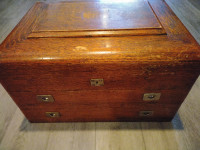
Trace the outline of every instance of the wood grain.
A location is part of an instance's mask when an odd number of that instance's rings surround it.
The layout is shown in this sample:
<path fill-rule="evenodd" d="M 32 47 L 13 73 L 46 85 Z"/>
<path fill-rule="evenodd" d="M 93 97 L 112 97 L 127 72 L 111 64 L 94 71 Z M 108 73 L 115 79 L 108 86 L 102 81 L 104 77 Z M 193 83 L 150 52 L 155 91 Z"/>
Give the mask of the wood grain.
<path fill-rule="evenodd" d="M 88 147 L 93 144 L 87 144 L 88 150 L 101 149 L 102 147 L 105 149 L 118 148 L 139 149 L 139 148 L 148 150 L 152 149 L 156 150 L 173 148 L 175 150 L 198 150 L 199 148 L 200 131 L 198 126 L 200 121 L 198 115 L 200 106 L 199 101 L 200 79 L 198 79 L 185 101 L 179 110 L 180 119 L 177 115 L 173 120 L 172 123 L 163 123 L 159 124 L 155 123 L 147 123 L 141 127 L 142 126 L 132 123 L 96 123 L 96 127 L 88 129 L 96 132 L 96 143 L 96 147 Z M 30 149 L 29 144 L 35 149 L 41 150 L 50 149 L 58 147 L 62 150 L 69 146 L 70 143 L 74 143 L 74 145 L 84 145 L 81 139 L 83 139 L 86 132 L 82 132 L 79 137 L 79 143 L 71 139 L 70 133 L 76 132 L 78 136 L 79 130 L 73 130 L 74 123 L 64 123 L 55 125 L 50 131 L 50 126 L 56 124 L 30 124 L 26 119 L 24 122 L 24 116 L 19 110 L 15 113 L 16 106 L 12 107 L 13 101 L 4 94 L 0 96 L 0 105 L 2 108 L 6 108 L 1 115 L 0 122 L 5 123 L 9 126 L 8 130 L 4 129 L 0 131 L 0 133 L 4 134 L 2 142 L 0 142 L 0 149 L 4 150 L 19 149 Z M 33 0 L 28 1 L 22 0 L 17 1 L 13 0 L 8 1 L 2 0 L 0 3 L 0 19 L 1 25 L 0 32 L 0 41 L 4 41 L 3 40 L 17 23 L 21 17 L 25 14 L 27 10 L 34 2 Z M 200 12 L 198 6 L 199 0 L 167 0 L 167 2 L 176 14 L 200 44 L 200 36 L 198 28 Z M 151 145 L 151 141 L 144 140 L 141 142 L 140 132 L 143 127 L 144 131 L 150 132 L 152 140 L 156 143 Z M 58 144 L 52 140 L 48 143 L 48 138 L 50 134 L 55 139 L 61 139 Z M 27 129 L 26 132 L 21 140 L 17 140 L 23 129 Z M 12 115 L 11 119 L 2 120 L 3 117 L 8 115 Z M 0 93 L 4 93 L 6 91 L 1 89 Z M 175 140 L 177 143 L 178 147 L 175 147 Z M 167 147 L 165 139 L 167 139 L 168 146 Z M 65 137 L 62 141 L 61 136 Z M 170 135 L 174 133 L 175 137 Z M 158 135 L 163 138 L 157 138 Z M 85 123 L 80 123 L 84 126 Z M 131 136 L 129 138 L 129 132 Z M 71 148 L 75 150 L 75 147 Z M 69 143 L 64 141 L 69 141 Z"/>
<path fill-rule="evenodd" d="M 142 29 L 144 30 L 150 28 L 158 29 L 162 28 L 161 24 L 158 21 L 147 1 L 135 1 L 128 3 L 123 3 L 117 4 L 119 3 L 101 2 L 69 2 L 51 3 L 47 4 L 47 7 L 41 17 L 39 17 L 38 22 L 32 32 L 55 31 L 80 31 L 105 30 L 111 31 L 114 30 L 128 29 L 133 30 Z M 55 16 L 57 22 L 55 25 Z"/>
<path fill-rule="evenodd" d="M 200 146 L 199 142 L 200 136 L 199 126 L 200 120 L 198 113 L 200 104 L 199 98 L 200 100 L 199 88 L 200 90 L 200 79 L 199 77 L 197 81 L 194 85 L 192 89 L 186 98 L 182 106 L 179 110 L 180 117 L 182 122 L 182 126 L 184 127 L 184 130 L 176 130 L 175 133 L 177 140 L 181 149 L 186 150 L 184 149 L 189 149 L 196 150 Z M 179 126 L 178 125 L 177 123 L 176 125 L 176 120 L 174 120 L 175 125 Z M 181 122 L 179 121 L 177 121 L 177 122 Z"/>
<path fill-rule="evenodd" d="M 152 121 L 163 120 L 169 121 L 174 115 L 190 89 L 200 72 L 199 68 L 200 58 L 199 46 L 195 40 L 168 6 L 165 2 L 158 0 L 152 0 L 146 1 L 141 0 L 131 3 L 124 3 L 82 2 L 63 2 L 51 3 L 37 2 L 22 19 L 1 45 L 0 58 L 0 81 L 23 112 L 31 122 L 80 121 L 113 121 L 135 121 L 140 119 L 138 115 L 140 111 L 150 110 L 156 111 L 152 117 Z M 75 38 L 57 36 L 58 38 L 49 37 L 37 38 L 28 38 L 30 33 L 41 32 L 73 32 L 80 33 L 79 31 L 87 33 L 85 35 L 90 37 Z M 52 92 L 54 97 L 64 92 L 68 92 L 57 99 L 55 103 L 47 105 L 39 104 L 33 99 L 39 91 L 45 95 Z M 160 103 L 152 105 L 144 103 L 140 103 L 141 98 L 144 93 L 150 93 L 163 92 L 164 101 Z M 159 29 L 167 31 L 165 35 L 159 35 L 127 36 L 125 32 L 142 30 L 148 34 L 149 29 Z M 47 112 L 60 109 L 62 114 L 60 119 L 47 119 L 39 108 Z M 108 32 L 113 35 L 113 32 L 118 32 L 116 37 L 102 37 L 99 33 L 97 37 L 91 37 L 96 34 L 90 34 L 90 32 Z M 104 80 L 104 86 L 97 87 L 91 86 L 90 80 L 99 78 Z M 98 91 L 102 92 L 101 96 L 98 100 L 94 100 L 91 96 Z M 115 95 L 109 95 L 108 90 L 115 90 L 116 95 L 121 94 L 120 100 L 115 98 Z M 68 91 L 79 91 L 73 93 L 74 97 L 70 97 Z M 30 98 L 27 94 L 23 96 L 24 92 L 30 92 Z M 176 93 L 169 91 L 178 89 Z M 85 90 L 90 91 L 86 96 Z M 63 101 L 66 98 L 70 100 L 67 102 Z M 128 90 L 132 93 L 126 91 L 122 93 L 122 90 Z M 75 112 L 80 109 L 80 114 Z M 149 116 L 146 121 L 151 121 Z M 100 115 L 99 110 L 104 111 Z M 60 104 L 57 100 L 61 98 Z M 133 12 L 138 11 L 137 15 Z M 110 100 L 105 98 L 109 96 Z M 130 96 L 135 98 L 126 98 Z M 33 103 L 27 103 L 28 100 Z M 105 18 L 106 14 L 109 19 Z M 16 92 L 20 92 L 17 96 Z M 142 117 L 141 121 L 145 121 Z"/>
<path fill-rule="evenodd" d="M 57 150 L 58 148 L 62 150 L 67 149 L 83 149 L 81 150 L 95 149 L 95 140 L 96 136 L 95 129 L 95 123 L 84 123 L 86 124 L 78 123 L 71 123 L 67 124 L 52 124 L 51 127 L 51 131 L 55 131 L 57 132 L 52 132 L 49 136 L 48 140 L 48 144 L 47 149 L 52 150 Z M 55 146 L 55 142 L 57 143 Z"/>
<path fill-rule="evenodd" d="M 19 106 L 44 105 L 46 106 L 51 105 L 55 105 L 70 104 L 68 103 L 77 105 L 79 103 L 83 103 L 87 104 L 91 103 L 95 103 L 99 104 L 104 103 L 110 104 L 108 103 L 121 103 L 125 102 L 127 103 L 131 103 L 150 104 L 172 104 L 177 105 L 181 104 L 187 95 L 187 91 L 184 91 L 182 89 L 175 91 L 171 90 L 149 91 L 144 91 L 138 90 L 140 91 L 128 90 L 97 90 L 99 91 L 94 90 L 88 91 L 89 90 L 77 91 L 50 91 L 42 92 L 44 91 L 36 92 L 11 92 L 10 95 L 14 97 L 15 97 L 15 101 Z M 143 98 L 143 94 L 150 92 L 148 93 L 154 92 L 161 93 L 161 96 L 159 100 L 155 101 L 144 101 Z M 46 95 L 52 95 L 55 101 L 52 103 L 47 103 L 39 101 L 36 98 L 37 95 Z M 23 103 L 21 103 L 22 99 L 24 99 Z"/>
<path fill-rule="evenodd" d="M 73 104 L 51 105 L 47 106 L 43 105 L 35 105 L 19 107 L 23 110 L 24 115 L 32 122 L 81 122 L 108 121 L 171 121 L 173 117 L 177 111 L 179 107 L 179 105 L 161 105 L 149 104 L 125 103 L 86 103 L 82 102 L 84 103 L 79 103 L 76 105 L 72 103 Z M 47 112 L 58 112 L 60 113 L 60 117 L 50 118 L 52 117 L 48 117 L 44 114 Z M 140 111 L 153 111 L 153 115 L 151 116 L 140 116 Z"/>
<path fill-rule="evenodd" d="M 140 150 L 144 150 L 146 149 L 144 144 L 143 135 L 141 131 L 141 127 L 140 123 L 134 123 L 128 122 L 130 123 L 97 123 L 96 126 L 96 150 L 103 150 L 101 149 L 107 150 L 126 149 L 126 150 L 131 149 L 136 150 L 136 149 Z"/>
<path fill-rule="evenodd" d="M 33 32 L 28 35 L 28 38 L 70 38 L 87 37 L 103 37 L 128 36 L 135 36 L 152 35 L 164 35 L 167 33 L 162 29 L 150 28 L 148 29 L 130 29 L 112 30 L 103 30 L 79 31 L 61 31 L 57 32 L 53 31 L 37 32 Z"/>
<path fill-rule="evenodd" d="M 1 44 L 1 63 L 12 62 L 35 61 L 51 60 L 55 61 L 58 60 L 65 61 L 68 63 L 73 64 L 77 61 L 81 61 L 83 63 L 102 63 L 137 62 L 137 61 L 144 62 L 164 62 L 179 61 L 183 62 L 194 61 L 199 61 L 199 46 L 191 35 L 165 3 L 158 0 L 151 0 L 150 3 L 157 17 L 166 31 L 167 35 L 157 36 L 142 36 L 120 37 L 110 37 L 88 38 L 81 38 L 78 40 L 75 38 L 55 38 L 57 39 L 51 38 L 31 39 L 26 39 L 29 34 L 37 23 L 36 17 L 48 8 L 48 4 L 44 3 L 37 3 L 23 19 L 19 25 L 14 29 L 10 36 Z M 83 47 L 82 51 L 76 51 L 76 46 Z M 165 47 L 165 49 L 161 49 L 160 47 Z M 15 36 L 18 39 L 15 41 Z M 146 46 L 150 44 L 152 46 Z"/>
<path fill-rule="evenodd" d="M 57 91 L 70 90 L 137 90 L 154 91 L 165 90 L 184 89 L 182 91 L 189 90 L 198 76 L 199 69 L 198 68 L 198 63 L 194 64 L 185 65 L 181 64 L 169 64 L 163 65 L 156 63 L 153 65 L 145 64 L 147 65 L 133 64 L 113 64 L 107 65 L 103 64 L 89 65 L 79 65 L 70 64 L 72 65 L 67 65 L 63 62 L 58 63 L 44 62 L 42 63 L 37 63 L 19 64 L 15 63 L 15 65 L 10 64 L 2 65 L 1 64 L 0 68 L 6 71 L 0 72 L 1 79 L 0 77 L 1 82 L 6 89 L 11 92 L 23 92 L 27 91 L 32 92 L 32 91 L 37 92 Z M 90 81 L 92 79 L 99 79 L 97 78 L 104 79 L 104 86 L 96 87 L 91 86 Z M 12 72 L 17 69 L 17 73 Z M 173 81 L 175 82 L 168 82 Z"/>
<path fill-rule="evenodd" d="M 49 4 L 45 10 L 38 18 L 35 27 L 32 31 L 28 36 L 28 38 L 42 38 L 51 37 L 49 38 L 58 37 L 89 37 L 116 36 L 145 35 L 149 35 L 166 34 L 166 33 L 157 19 L 147 1 L 137 1 L 128 3 L 123 3 L 120 5 L 116 3 L 82 2 L 71 2 L 66 4 L 66 2 Z M 56 16 L 56 24 L 53 22 Z M 68 10 L 68 12 L 65 11 Z"/>
<path fill-rule="evenodd" d="M 153 150 L 158 149 L 167 150 L 174 149 L 174 150 L 178 149 L 178 147 L 177 142 L 173 139 L 175 139 L 175 136 L 173 132 L 173 128 L 171 124 L 172 123 L 164 123 L 166 124 L 158 123 L 150 123 L 152 124 L 145 123 L 141 123 L 141 126 L 144 139 L 145 147 L 149 150 Z M 154 128 L 157 128 L 161 130 L 157 130 Z M 162 142 L 157 142 L 160 141 Z"/>

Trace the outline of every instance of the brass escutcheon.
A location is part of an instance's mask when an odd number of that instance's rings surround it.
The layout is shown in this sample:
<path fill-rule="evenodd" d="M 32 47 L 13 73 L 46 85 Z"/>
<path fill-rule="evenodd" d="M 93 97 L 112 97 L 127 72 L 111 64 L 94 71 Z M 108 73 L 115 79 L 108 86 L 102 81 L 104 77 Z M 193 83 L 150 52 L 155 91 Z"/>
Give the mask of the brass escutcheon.
<path fill-rule="evenodd" d="M 102 79 L 92 79 L 90 80 L 91 86 L 103 86 L 104 84 L 104 80 Z"/>
<path fill-rule="evenodd" d="M 143 100 L 146 101 L 156 101 L 160 99 L 161 93 L 145 93 L 143 96 Z"/>

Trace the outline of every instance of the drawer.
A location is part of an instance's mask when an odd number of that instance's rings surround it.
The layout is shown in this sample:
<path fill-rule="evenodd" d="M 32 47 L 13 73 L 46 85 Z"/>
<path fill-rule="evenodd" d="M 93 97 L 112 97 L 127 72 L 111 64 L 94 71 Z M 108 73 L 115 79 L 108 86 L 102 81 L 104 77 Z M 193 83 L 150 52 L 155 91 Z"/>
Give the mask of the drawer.
<path fill-rule="evenodd" d="M 68 122 L 91 121 L 169 121 L 172 119 L 176 112 L 179 106 L 177 105 L 160 105 L 148 104 L 124 103 L 104 103 L 100 104 L 80 104 L 76 105 L 72 104 L 68 104 L 52 106 L 36 106 L 38 105 L 31 106 L 27 106 L 21 107 L 21 109 L 27 118 L 32 122 Z M 45 113 L 59 113 L 59 116 L 55 115 L 54 117 L 51 117 Z"/>
<path fill-rule="evenodd" d="M 122 65 L 105 67 L 99 66 L 94 67 L 90 66 L 90 67 L 81 66 L 77 67 L 59 66 L 54 65 L 44 66 L 35 66 L 35 64 L 30 64 L 32 65 L 24 67 L 18 66 L 18 71 L 12 70 L 6 70 L 6 67 L 12 67 L 10 66 L 6 66 L 3 69 L 6 71 L 0 73 L 2 85 L 10 92 L 35 92 L 39 91 L 43 92 L 48 91 L 61 91 L 88 90 L 146 90 L 174 90 L 178 89 L 189 90 L 198 76 L 196 73 L 193 74 L 189 72 L 179 71 L 175 68 L 171 69 L 165 67 L 165 71 L 158 68 L 158 70 L 155 69 L 147 71 L 142 66 L 124 66 Z M 91 79 L 103 79 L 103 86 L 91 86 Z"/>
<path fill-rule="evenodd" d="M 185 91 L 177 89 L 176 91 L 174 90 L 166 90 L 152 91 L 130 90 L 101 90 L 95 91 L 97 90 L 85 91 L 86 90 L 80 91 L 58 91 L 34 92 L 10 92 L 11 96 L 18 105 L 19 106 L 44 105 L 46 106 L 51 105 L 72 104 L 76 105 L 77 104 L 88 104 L 93 103 L 91 104 L 112 103 L 138 103 L 145 104 L 149 103 L 158 104 L 173 104 L 177 105 L 182 103 L 186 96 L 188 91 Z M 45 98 L 45 95 L 49 95 L 53 97 L 54 101 L 52 102 L 45 101 L 45 99 L 39 99 L 36 97 Z M 150 98 L 144 99 L 144 95 L 150 96 Z M 151 96 L 155 96 L 155 98 L 151 98 Z"/>

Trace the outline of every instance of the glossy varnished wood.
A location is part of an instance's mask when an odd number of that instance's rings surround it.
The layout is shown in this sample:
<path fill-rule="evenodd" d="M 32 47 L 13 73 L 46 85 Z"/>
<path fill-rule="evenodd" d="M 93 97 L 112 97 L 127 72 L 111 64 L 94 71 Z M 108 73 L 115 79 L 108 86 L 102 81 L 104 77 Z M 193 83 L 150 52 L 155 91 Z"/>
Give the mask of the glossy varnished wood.
<path fill-rule="evenodd" d="M 3 85 L 9 92 L 11 96 L 29 119 L 33 122 L 45 121 L 49 122 L 58 121 L 49 119 L 39 110 L 52 111 L 56 111 L 61 110 L 63 114 L 71 112 L 70 118 L 66 117 L 60 118 L 60 121 L 82 121 L 104 121 L 111 121 L 146 120 L 139 116 L 139 111 L 146 110 L 150 111 L 155 109 L 155 116 L 147 118 L 146 121 L 154 120 L 159 121 L 170 120 L 174 115 L 195 81 L 199 74 L 200 53 L 198 44 L 165 2 L 158 0 L 141 1 L 130 3 L 115 3 L 112 7 L 110 3 L 77 2 L 45 3 L 39 2 L 32 8 L 1 45 L 0 58 L 0 69 L 3 70 L 0 74 L 0 80 Z M 145 93 L 157 93 L 163 93 L 161 99 L 158 103 L 151 104 L 143 102 L 141 97 Z M 35 97 L 37 93 L 53 95 L 56 99 L 54 104 L 38 104 Z M 97 87 L 91 86 L 90 79 L 104 79 L 104 86 Z M 114 23 L 119 19 L 114 12 L 119 9 L 122 10 L 118 16 L 124 18 L 126 23 L 122 22 Z M 68 15 L 69 20 L 64 19 L 68 7 L 76 12 Z M 151 34 L 149 29 L 157 31 L 162 31 L 162 34 L 155 35 Z M 99 20 L 106 15 L 111 19 Z M 75 105 L 77 110 L 81 110 L 81 114 L 75 113 Z M 125 14 L 130 9 L 135 11 L 127 15 Z M 134 12 L 140 8 L 136 17 Z M 110 114 L 110 112 L 118 112 L 116 115 Z M 103 22 L 108 23 L 108 26 L 103 26 Z M 80 16 L 87 17 L 83 21 Z M 90 17 L 91 12 L 96 15 Z M 99 110 L 103 110 L 103 113 L 99 114 Z M 168 106 L 170 110 L 165 111 Z M 79 17 L 74 19 L 74 15 Z M 103 32 L 98 35 L 98 31 Z M 104 37 L 104 33 L 109 37 Z M 97 96 L 99 92 L 102 96 Z M 29 94 L 30 101 L 27 100 Z M 88 116 L 93 112 L 94 115 Z M 122 17 L 124 15 L 129 18 Z M 58 16 L 57 21 L 55 16 Z M 39 112 L 32 112 L 35 110 Z"/>
<path fill-rule="evenodd" d="M 117 3 L 113 3 L 85 2 L 78 2 L 64 3 L 66 2 L 58 3 L 48 4 L 44 12 L 39 17 L 34 29 L 28 36 L 28 38 L 32 38 L 59 37 L 91 37 L 98 36 L 96 37 L 109 36 L 117 36 L 140 35 L 149 35 L 166 34 L 163 28 L 157 19 L 156 16 L 152 10 L 150 4 L 146 1 L 134 1 L 136 2 L 125 3 L 121 3 L 121 6 Z M 55 25 L 55 17 L 57 22 Z"/>
<path fill-rule="evenodd" d="M 199 69 L 198 63 L 191 63 L 187 64 L 179 63 L 176 64 L 175 62 L 170 64 L 164 62 L 161 64 L 156 62 L 153 64 L 128 63 L 112 64 L 66 64 L 65 62 L 45 61 L 38 63 L 29 63 L 25 62 L 21 63 L 15 63 L 15 66 L 11 63 L 1 64 L 1 69 L 6 71 L 0 72 L 2 82 L 6 89 L 13 92 L 34 91 L 49 91 L 72 90 L 106 90 L 110 89 L 115 90 L 136 90 L 151 91 L 183 89 L 189 90 L 194 82 L 198 76 Z M 90 81 L 92 79 L 97 79 L 99 78 L 103 78 L 105 83 L 104 86 L 96 87 L 91 86 Z M 13 74 L 13 70 L 17 70 L 18 71 Z"/>
<path fill-rule="evenodd" d="M 111 121 L 109 122 L 118 121 L 128 121 L 126 120 L 133 121 L 171 121 L 176 112 L 179 107 L 179 105 L 162 105 L 156 104 L 158 105 L 149 104 L 125 103 L 106 103 L 108 102 L 102 103 L 82 103 L 80 102 L 75 104 L 73 103 L 67 103 L 59 105 L 34 105 L 21 107 L 25 116 L 31 121 L 29 122 L 64 122 L 92 122 L 90 121 L 96 122 Z M 45 112 L 59 112 L 61 116 L 52 118 L 46 116 Z M 153 115 L 151 116 L 140 116 L 140 111 L 153 111 Z"/>
<path fill-rule="evenodd" d="M 29 123 L 19 109 L 15 105 L 4 89 L 0 86 L 0 111 L 1 115 L 0 120 L 0 131 L 1 135 L 0 142 L 0 149 L 7 150 L 17 149 L 24 150 L 31 149 L 46 150 L 54 150 L 58 149 L 62 150 L 66 149 L 99 150 L 103 149 L 106 150 L 114 149 L 155 150 L 198 150 L 200 146 L 199 139 L 200 132 L 199 127 L 199 112 L 200 102 L 199 86 L 200 80 L 197 81 L 190 93 L 179 110 L 179 118 L 177 114 L 172 122 L 166 123 L 135 123 L 131 122 L 97 123 L 54 123 L 42 124 L 44 123 L 35 124 Z M 17 0 L 19 1 L 12 0 L 6 1 L 2 0 L 0 3 L 0 27 L 0 34 L 1 36 L 0 41 L 2 41 L 28 9 L 34 2 L 34 0 L 27 1 L 25 0 Z M 167 2 L 176 14 L 186 26 L 191 33 L 195 36 L 197 41 L 200 37 L 198 33 L 200 10 L 198 10 L 198 0 L 167 0 Z"/>
<path fill-rule="evenodd" d="M 158 19 L 161 23 L 167 34 L 168 35 L 152 36 L 141 36 L 117 37 L 79 38 L 59 38 L 53 39 L 55 38 L 26 39 L 38 22 L 36 18 L 46 10 L 48 5 L 44 3 L 38 3 L 34 6 L 13 31 L 1 45 L 1 62 L 7 62 L 30 61 L 57 60 L 61 60 L 71 64 L 81 60 L 81 63 L 93 63 L 100 62 L 98 63 L 138 62 L 136 61 L 145 62 L 150 62 L 154 61 L 159 62 L 183 61 L 183 62 L 192 60 L 199 61 L 199 46 L 191 35 L 178 19 L 163 1 L 157 0 L 149 0 L 150 4 Z M 161 48 L 161 44 L 164 48 Z"/>
<path fill-rule="evenodd" d="M 76 105 L 77 109 L 79 103 L 84 104 L 90 104 L 91 102 L 91 105 L 95 103 L 99 104 L 104 103 L 110 104 L 115 103 L 137 103 L 145 105 L 146 104 L 167 104 L 165 105 L 172 104 L 177 105 L 181 104 L 185 97 L 186 97 L 187 93 L 188 90 L 184 91 L 181 89 L 179 90 L 167 90 L 149 91 L 148 89 L 148 92 L 154 92 L 161 93 L 161 95 L 160 100 L 154 101 L 144 101 L 143 98 L 144 93 L 147 93 L 147 91 L 137 90 L 97 90 L 99 91 L 94 90 L 72 91 L 48 91 L 26 92 L 10 92 L 10 96 L 11 95 L 15 98 L 15 102 L 20 106 L 43 105 L 47 106 L 52 105 L 72 104 Z M 54 97 L 55 101 L 52 103 L 46 103 L 36 100 L 36 96 L 39 95 L 51 95 Z M 22 102 L 22 98 L 24 99 L 23 103 L 20 102 Z"/>
<path fill-rule="evenodd" d="M 162 28 L 151 8 L 149 5 L 148 1 L 136 1 L 128 3 L 124 3 L 100 2 L 70 2 L 50 3 L 48 4 L 42 3 L 42 5 L 47 5 L 43 15 L 42 13 L 35 27 L 32 32 L 53 31 L 75 31 L 102 30 L 131 29 L 129 30 L 135 29 Z M 55 19 L 57 20 L 57 24 L 54 23 Z"/>

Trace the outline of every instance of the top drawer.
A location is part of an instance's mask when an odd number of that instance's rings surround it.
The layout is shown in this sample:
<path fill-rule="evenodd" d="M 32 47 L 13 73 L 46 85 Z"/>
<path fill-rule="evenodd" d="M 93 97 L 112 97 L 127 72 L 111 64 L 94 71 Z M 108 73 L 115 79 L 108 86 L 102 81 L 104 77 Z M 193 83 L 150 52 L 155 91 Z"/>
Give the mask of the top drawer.
<path fill-rule="evenodd" d="M 125 65 L 121 64 L 109 65 L 106 66 L 97 64 L 95 65 L 76 65 L 70 66 L 66 64 L 48 64 L 44 65 L 32 64 L 27 64 L 23 66 L 11 65 L 1 67 L 0 69 L 5 70 L 2 72 L 0 72 L 0 76 L 1 82 L 6 89 L 10 92 L 22 92 L 53 91 L 59 91 L 88 90 L 133 90 L 140 89 L 145 91 L 158 90 L 167 90 L 180 89 L 189 90 L 196 79 L 198 75 L 194 72 L 188 71 L 187 68 L 181 67 L 175 67 L 173 68 L 161 66 L 156 68 L 150 68 L 140 65 Z M 104 83 L 100 86 L 95 86 L 95 80 L 91 83 L 91 79 L 102 79 Z"/>

